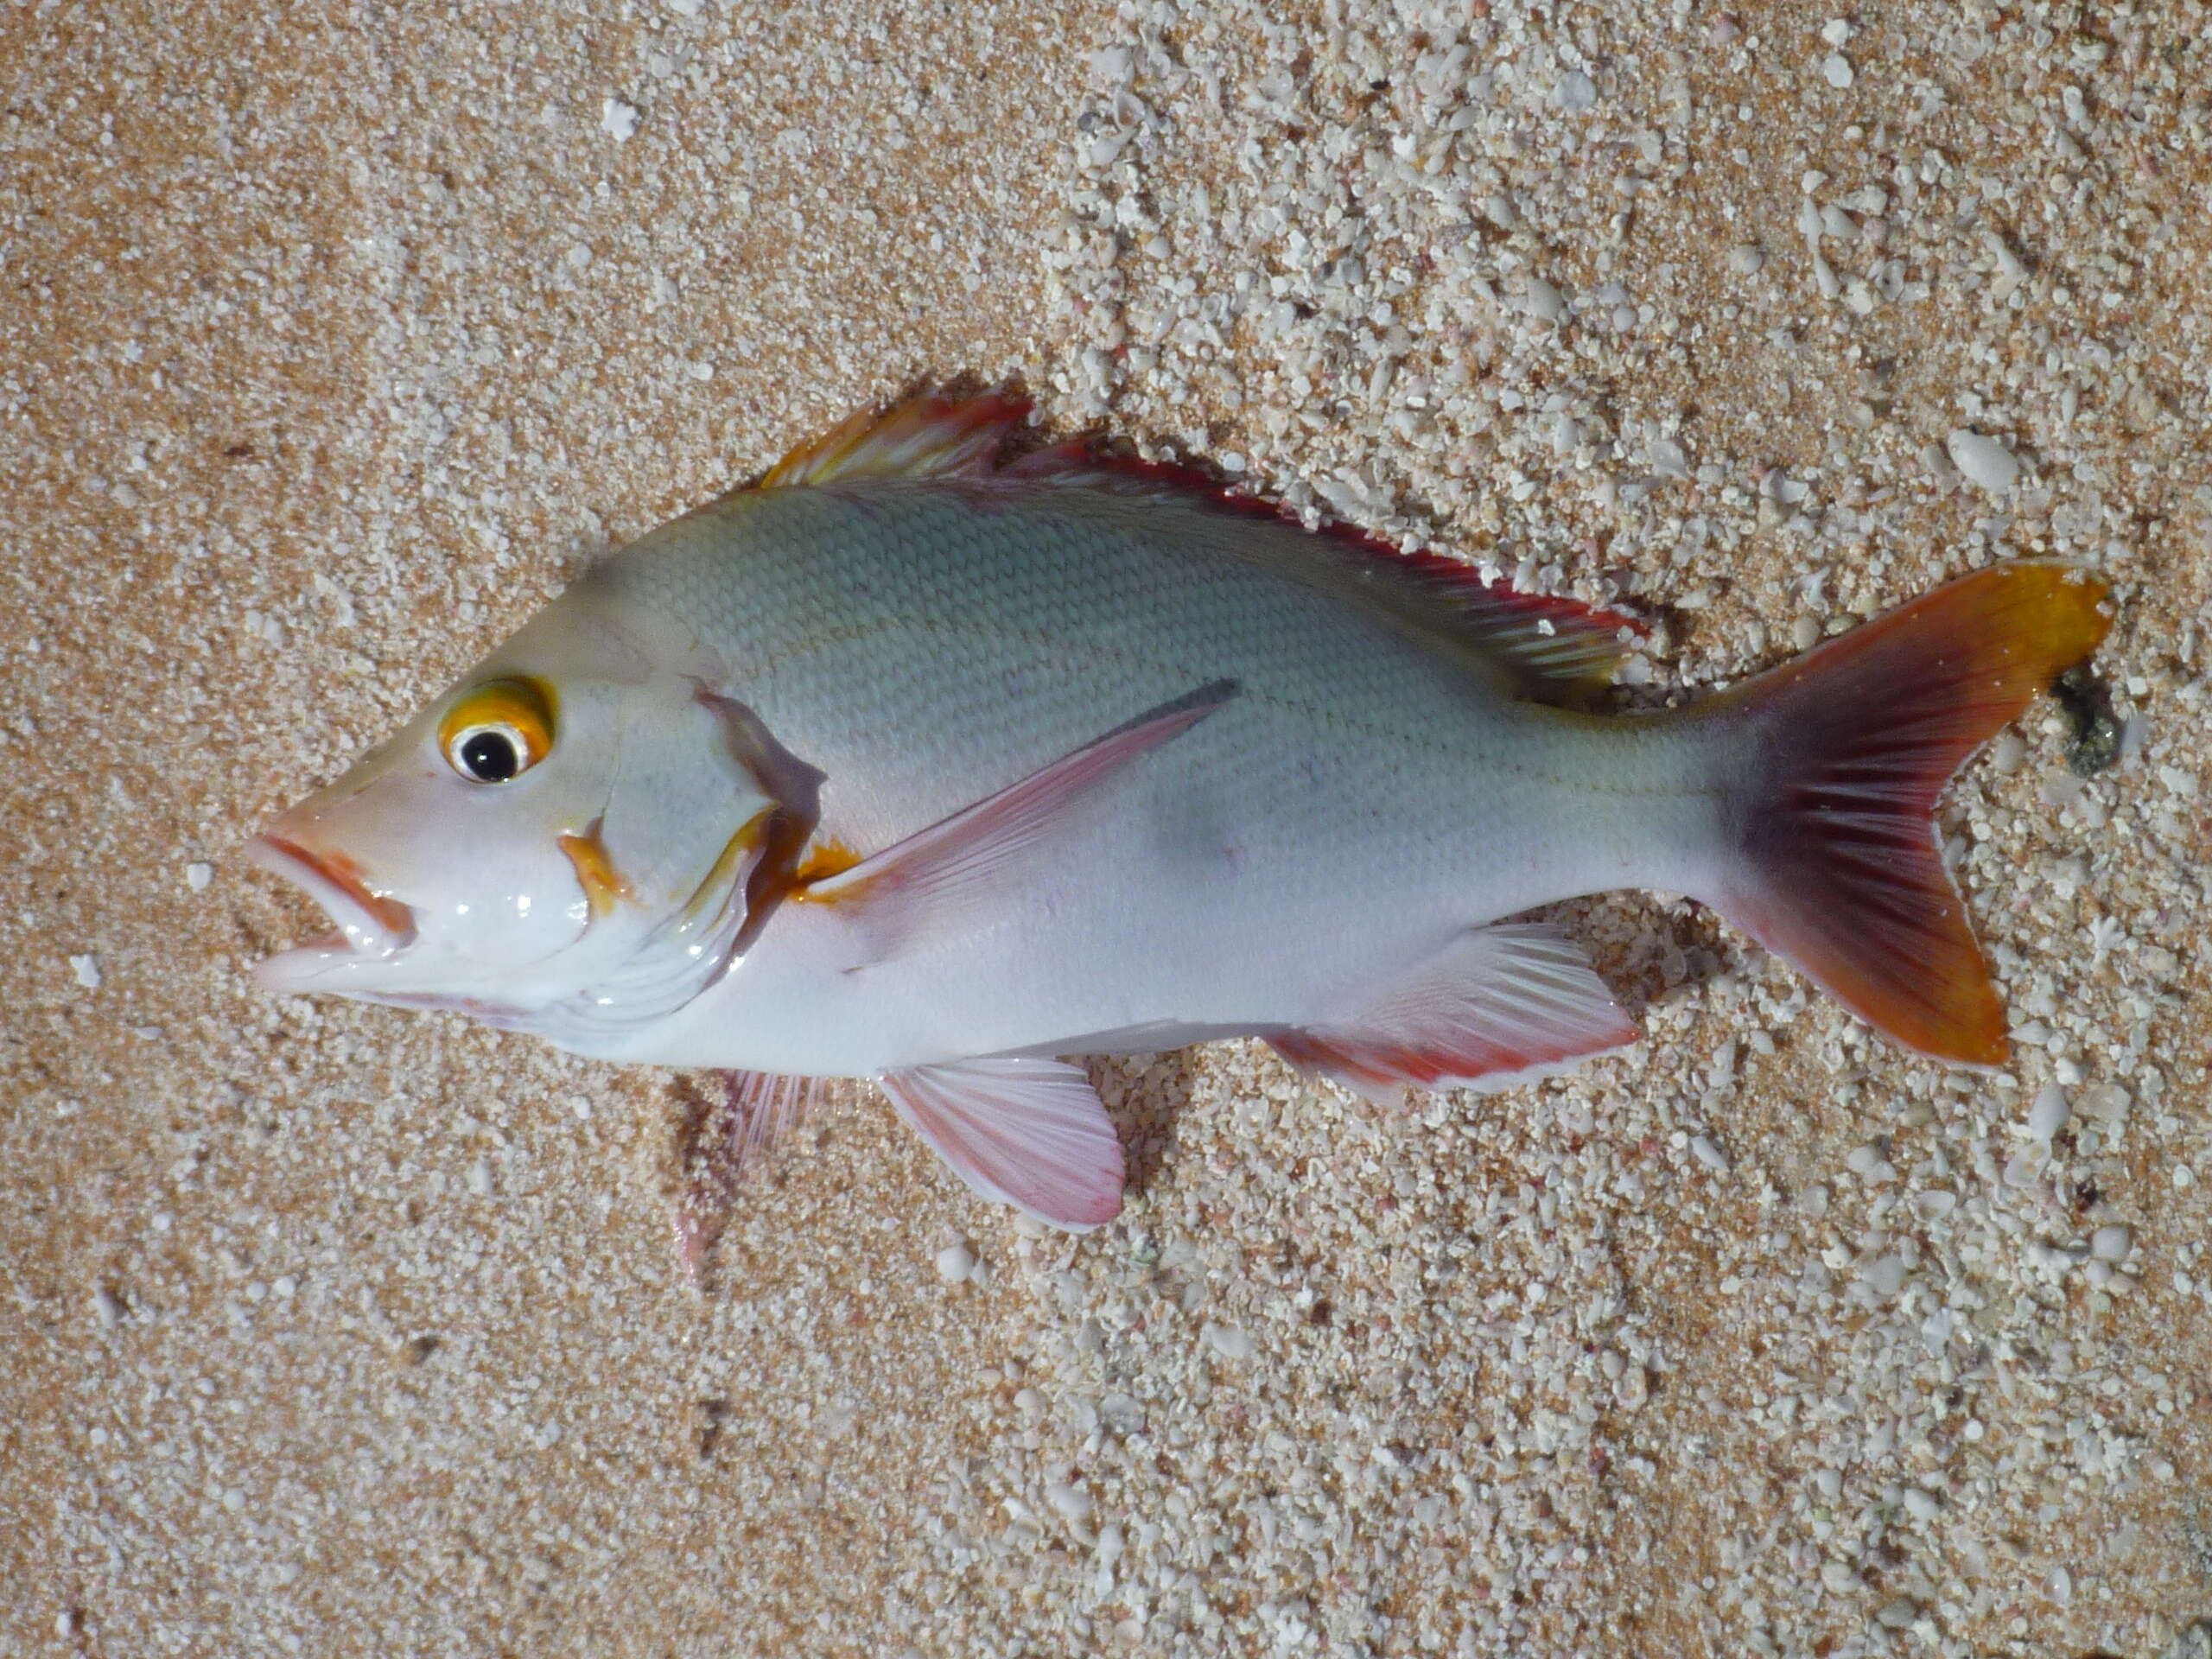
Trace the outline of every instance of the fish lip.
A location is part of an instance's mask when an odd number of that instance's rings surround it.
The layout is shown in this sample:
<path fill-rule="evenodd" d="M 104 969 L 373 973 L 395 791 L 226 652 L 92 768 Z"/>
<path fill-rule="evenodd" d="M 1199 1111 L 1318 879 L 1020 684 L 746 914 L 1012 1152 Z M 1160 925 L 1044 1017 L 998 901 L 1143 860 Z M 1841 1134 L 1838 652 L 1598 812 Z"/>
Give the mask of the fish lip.
<path fill-rule="evenodd" d="M 400 900 L 372 893 L 350 865 L 275 831 L 264 831 L 246 843 L 243 854 L 254 865 L 291 883 L 322 907 L 341 938 L 306 944 L 256 963 L 255 976 L 266 988 L 285 989 L 338 963 L 391 957 L 414 943 L 418 932 L 412 909 Z"/>

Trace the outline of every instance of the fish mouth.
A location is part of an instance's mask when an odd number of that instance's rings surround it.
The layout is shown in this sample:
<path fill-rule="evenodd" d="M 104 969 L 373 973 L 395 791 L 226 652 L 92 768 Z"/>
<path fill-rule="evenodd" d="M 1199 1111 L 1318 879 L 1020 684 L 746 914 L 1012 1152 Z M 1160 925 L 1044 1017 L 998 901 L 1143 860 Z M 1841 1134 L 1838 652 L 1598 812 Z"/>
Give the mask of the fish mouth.
<path fill-rule="evenodd" d="M 402 901 L 372 892 L 350 859 L 317 851 L 279 833 L 263 831 L 246 844 L 244 855 L 256 866 L 291 883 L 320 906 L 338 931 L 256 963 L 252 972 L 264 988 L 280 990 L 302 988 L 335 964 L 390 958 L 413 944 L 418 933 L 412 909 Z"/>

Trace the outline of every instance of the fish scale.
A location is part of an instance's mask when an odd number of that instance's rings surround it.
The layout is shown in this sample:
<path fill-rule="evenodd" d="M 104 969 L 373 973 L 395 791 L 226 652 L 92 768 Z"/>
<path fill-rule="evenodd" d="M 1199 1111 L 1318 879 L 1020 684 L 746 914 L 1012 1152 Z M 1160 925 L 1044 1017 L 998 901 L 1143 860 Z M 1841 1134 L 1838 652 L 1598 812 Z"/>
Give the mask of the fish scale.
<path fill-rule="evenodd" d="M 1210 753 L 1160 758 L 1233 795 L 1269 790 L 1297 758 L 1360 766 L 1332 805 L 1353 811 L 1388 799 L 1395 817 L 1430 815 L 1475 840 L 1510 838 L 1529 805 L 1555 828 L 1563 800 L 1529 803 L 1480 785 L 1505 774 L 1572 791 L 1586 733 L 1558 730 L 1370 620 L 1219 545 L 1224 532 L 1306 540 L 1294 527 L 1070 490 L 1036 503 L 994 503 L 978 513 L 964 491 L 921 486 L 741 494 L 658 532 L 603 575 L 622 598 L 690 620 L 782 741 L 830 773 L 825 801 L 847 801 L 871 842 L 892 841 L 1144 709 L 1225 676 L 1247 693 L 1236 724 L 1299 722 L 1274 748 L 1251 731 L 1192 734 Z M 1006 678 L 1027 673 L 1017 725 L 1009 724 Z M 1671 791 L 1666 759 L 1652 768 L 1654 788 Z M 1341 742 L 1341 754 L 1316 747 L 1314 728 Z M 1465 869 L 1454 849 L 1438 861 Z"/>

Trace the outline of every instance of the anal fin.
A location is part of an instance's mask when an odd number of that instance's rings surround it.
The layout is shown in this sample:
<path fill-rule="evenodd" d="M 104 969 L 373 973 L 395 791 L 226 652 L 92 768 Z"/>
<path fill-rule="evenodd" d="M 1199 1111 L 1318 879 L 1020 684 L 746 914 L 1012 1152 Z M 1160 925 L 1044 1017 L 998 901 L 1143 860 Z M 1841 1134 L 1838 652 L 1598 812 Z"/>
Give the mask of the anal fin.
<path fill-rule="evenodd" d="M 1573 941 L 1550 924 L 1500 924 L 1468 931 L 1397 982 L 1344 1015 L 1269 1038 L 1285 1058 L 1378 1100 L 1395 1100 L 1404 1087 L 1497 1089 L 1546 1075 L 1573 1061 L 1632 1043 L 1639 1034 Z"/>
<path fill-rule="evenodd" d="M 1124 1174 L 1122 1151 L 1113 1124 L 1082 1070 L 1049 1058 L 997 1058 L 933 1065 L 883 1074 L 877 1079 L 897 1111 L 971 1188 L 986 1198 L 1012 1205 L 1039 1220 L 1068 1230 L 1088 1230 L 1114 1218 L 1121 1210 Z"/>

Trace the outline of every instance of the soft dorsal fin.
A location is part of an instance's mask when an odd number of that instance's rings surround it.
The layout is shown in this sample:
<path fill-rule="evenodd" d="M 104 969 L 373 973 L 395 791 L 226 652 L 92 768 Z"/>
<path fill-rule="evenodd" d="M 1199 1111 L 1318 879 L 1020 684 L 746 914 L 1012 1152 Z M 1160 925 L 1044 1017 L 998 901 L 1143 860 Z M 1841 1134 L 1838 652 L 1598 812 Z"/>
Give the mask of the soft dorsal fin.
<path fill-rule="evenodd" d="M 1488 671 L 1503 675 L 1512 693 L 1531 701 L 1569 706 L 1585 705 L 1603 692 L 1626 652 L 1619 636 L 1648 632 L 1637 620 L 1569 598 L 1523 592 L 1484 578 L 1476 567 L 1437 553 L 1402 551 L 1352 525 L 1332 523 L 1297 538 L 1255 543 L 1246 555 L 1390 620 L 1457 655 L 1472 655 Z M 1197 468 L 1094 452 L 1082 442 L 1067 442 L 1019 457 L 993 475 L 1090 487 L 1297 525 L 1281 509 L 1257 498 L 1238 494 Z"/>
<path fill-rule="evenodd" d="M 1027 398 L 994 391 L 959 400 L 932 392 L 915 396 L 881 415 L 868 410 L 854 415 L 824 436 L 791 450 L 753 486 L 760 489 L 821 485 L 868 477 L 918 479 L 990 474 L 1005 437 L 1023 421 L 1030 406 Z"/>
<path fill-rule="evenodd" d="M 765 489 L 873 479 L 959 479 L 972 483 L 1057 486 L 1146 497 L 1188 510 L 1240 516 L 1297 529 L 1299 535 L 1250 537 L 1231 550 L 1385 619 L 1433 647 L 1503 680 L 1509 693 L 1532 701 L 1580 707 L 1601 695 L 1625 652 L 1619 635 L 1645 632 L 1633 619 L 1567 598 L 1520 592 L 1456 559 L 1429 552 L 1403 552 L 1350 525 L 1331 525 L 1309 534 L 1273 504 L 1231 491 L 1198 469 L 1109 454 L 1078 439 L 1000 462 L 998 451 L 1029 412 L 1027 398 L 992 391 L 965 399 L 922 393 L 880 415 L 865 411 L 780 461 L 755 487 Z"/>
<path fill-rule="evenodd" d="M 1621 634 L 1643 635 L 1647 631 L 1633 619 L 1566 597 L 1520 592 L 1503 582 L 1488 582 L 1471 567 L 1430 552 L 1403 553 L 1370 537 L 1358 537 L 1362 556 L 1379 563 L 1405 594 L 1404 615 L 1417 627 L 1434 629 L 1441 618 L 1456 638 L 1508 675 L 1519 696 L 1531 701 L 1577 708 L 1593 702 L 1606 690 L 1627 651 Z"/>

